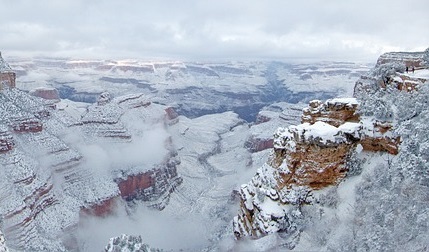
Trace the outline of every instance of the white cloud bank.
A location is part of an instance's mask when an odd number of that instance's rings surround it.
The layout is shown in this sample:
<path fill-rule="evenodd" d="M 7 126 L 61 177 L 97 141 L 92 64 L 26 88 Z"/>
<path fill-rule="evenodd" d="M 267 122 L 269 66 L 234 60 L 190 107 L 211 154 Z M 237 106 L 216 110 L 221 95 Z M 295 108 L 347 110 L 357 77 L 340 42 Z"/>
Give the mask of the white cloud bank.
<path fill-rule="evenodd" d="M 427 13 L 429 2 L 425 0 L 380 0 L 324 1 L 320 0 L 298 1 L 271 0 L 265 1 L 252 0 L 248 1 L 232 0 L 143 1 L 118 1 L 114 0 L 98 1 L 68 0 L 61 1 L 49 0 L 34 1 L 26 0 L 1 0 L 0 17 L 0 49 L 14 55 L 40 55 L 109 58 L 157 58 L 200 59 L 267 59 L 274 58 L 359 59 L 372 60 L 382 52 L 394 50 L 423 50 L 429 46 L 429 35 L 426 31 L 429 24 Z"/>

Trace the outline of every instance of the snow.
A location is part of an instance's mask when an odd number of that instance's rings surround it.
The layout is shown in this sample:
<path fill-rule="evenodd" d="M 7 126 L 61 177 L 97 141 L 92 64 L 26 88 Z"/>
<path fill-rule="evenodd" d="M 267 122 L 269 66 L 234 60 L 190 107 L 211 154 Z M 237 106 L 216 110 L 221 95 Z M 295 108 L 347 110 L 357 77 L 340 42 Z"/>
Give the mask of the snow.
<path fill-rule="evenodd" d="M 315 141 L 325 144 L 330 143 L 340 143 L 344 141 L 344 137 L 340 133 L 341 129 L 320 121 L 318 121 L 313 124 L 306 123 L 295 126 L 289 126 L 289 132 L 290 132 L 299 138 L 303 137 L 302 141 L 303 140 L 308 141 L 316 140 Z M 346 125 L 344 129 L 349 130 L 351 129 L 356 125 Z"/>
<path fill-rule="evenodd" d="M 9 64 L 2 58 L 1 51 L 0 54 L 0 73 L 5 72 L 7 72 L 11 70 L 11 68 Z"/>
<path fill-rule="evenodd" d="M 284 216 L 284 206 L 280 205 L 278 201 L 275 201 L 269 198 L 270 197 L 265 197 L 263 202 L 259 205 L 264 213 L 265 215 L 269 215 L 278 218 Z"/>
<path fill-rule="evenodd" d="M 420 78 L 424 79 L 429 80 L 429 69 L 418 69 L 417 71 L 416 69 L 414 73 L 410 72 L 408 73 L 404 73 L 404 75 L 414 78 Z"/>
<path fill-rule="evenodd" d="M 348 97 L 350 98 L 338 98 L 328 99 L 326 102 L 326 104 L 331 105 L 340 104 L 355 105 L 359 105 L 359 103 L 357 99 L 356 98 L 352 98 Z"/>
<path fill-rule="evenodd" d="M 3 234 L 0 229 L 0 252 L 7 252 L 9 251 L 6 245 L 5 239 Z"/>

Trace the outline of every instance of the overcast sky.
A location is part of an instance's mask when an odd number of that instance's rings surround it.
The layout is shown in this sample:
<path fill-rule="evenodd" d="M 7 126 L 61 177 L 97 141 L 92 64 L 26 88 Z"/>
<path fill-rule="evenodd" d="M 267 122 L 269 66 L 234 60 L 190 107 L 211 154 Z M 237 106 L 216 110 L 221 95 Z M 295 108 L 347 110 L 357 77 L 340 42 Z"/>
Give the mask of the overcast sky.
<path fill-rule="evenodd" d="M 285 59 L 296 58 L 374 61 L 381 53 L 388 51 L 408 51 L 423 50 L 429 47 L 429 0 L 232 0 L 57 0 L 0 0 L 0 49 L 4 55 L 23 56 L 43 55 L 52 56 L 66 56 L 76 58 L 142 58 L 199 59 L 203 60 L 222 59 Z"/>

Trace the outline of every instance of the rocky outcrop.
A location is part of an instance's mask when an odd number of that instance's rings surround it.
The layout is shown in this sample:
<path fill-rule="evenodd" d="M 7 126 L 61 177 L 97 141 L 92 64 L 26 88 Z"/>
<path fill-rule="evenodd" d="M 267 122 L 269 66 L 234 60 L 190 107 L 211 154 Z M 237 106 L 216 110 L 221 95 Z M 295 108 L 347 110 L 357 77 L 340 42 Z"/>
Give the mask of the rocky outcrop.
<path fill-rule="evenodd" d="M 253 153 L 262 151 L 268 149 L 273 148 L 273 139 L 271 138 L 266 138 L 268 139 L 262 138 L 260 138 L 254 137 L 253 136 L 246 140 L 245 144 L 245 148 L 249 150 L 249 151 Z"/>
<path fill-rule="evenodd" d="M 233 225 L 234 233 L 237 238 L 248 236 L 260 237 L 273 232 L 282 231 L 291 234 L 297 230 L 296 222 L 302 217 L 300 206 L 314 202 L 312 192 L 337 184 L 347 175 L 349 158 L 354 151 L 384 151 L 397 155 L 400 139 L 392 133 L 391 126 L 388 122 L 378 122 L 372 118 L 362 117 L 358 114 L 358 102 L 355 98 L 330 99 L 323 103 L 319 101 L 311 101 L 309 107 L 303 110 L 302 124 L 285 128 L 279 128 L 274 135 L 274 144 L 273 153 L 269 161 L 259 170 L 250 183 L 242 186 L 240 192 L 241 201 L 239 215 L 234 218 Z"/>
<path fill-rule="evenodd" d="M 299 123 L 302 112 L 302 107 L 296 104 L 291 104 L 283 102 L 273 104 L 262 109 L 257 115 L 255 123 L 251 125 L 250 130 L 251 134 L 245 141 L 244 147 L 251 152 L 254 153 L 262 151 L 273 148 L 273 135 L 268 133 L 271 129 L 286 125 L 290 125 Z"/>
<path fill-rule="evenodd" d="M 153 169 L 142 173 L 128 175 L 125 177 L 116 179 L 119 189 L 121 197 L 127 201 L 141 200 L 146 202 L 153 207 L 159 209 L 163 209 L 168 200 L 169 194 L 182 182 L 182 178 L 177 174 L 177 166 L 180 162 L 176 152 L 172 151 L 166 159 L 166 161 Z"/>
<path fill-rule="evenodd" d="M 6 126 L 2 125 L 0 125 L 0 153 L 8 152 L 8 151 L 12 150 L 15 144 L 12 136 L 8 130 L 8 129 Z"/>
<path fill-rule="evenodd" d="M 411 52 L 405 53 L 401 52 L 397 53 L 388 53 L 384 54 L 378 59 L 376 67 L 371 71 L 361 76 L 359 80 L 356 83 L 354 93 L 355 97 L 362 94 L 373 92 L 381 88 L 393 87 L 399 90 L 408 92 L 418 90 L 421 85 L 425 85 L 427 82 L 426 72 L 429 65 L 427 61 L 428 55 L 427 51 L 425 52 Z"/>
<path fill-rule="evenodd" d="M 16 78 L 16 73 L 12 70 L 10 66 L 2 57 L 1 52 L 0 53 L 0 91 L 2 88 L 3 84 L 11 88 L 15 88 L 16 86 L 16 82 L 15 84 Z"/>
<path fill-rule="evenodd" d="M 160 252 L 163 250 L 152 248 L 148 245 L 144 243 L 141 237 L 142 236 L 135 236 L 122 234 L 121 236 L 110 238 L 108 245 L 106 246 L 104 251 L 107 252 L 131 251 L 148 252 Z"/>
<path fill-rule="evenodd" d="M 398 63 L 406 65 L 404 66 L 419 68 L 424 66 L 425 64 L 424 57 L 425 53 L 423 52 L 390 52 L 382 55 L 378 58 L 376 66 L 378 66 L 389 63 Z"/>
<path fill-rule="evenodd" d="M 332 99 L 324 103 L 318 100 L 311 101 L 308 108 L 304 108 L 302 118 L 302 123 L 308 123 L 313 124 L 318 121 L 327 123 L 333 126 L 337 127 L 347 122 L 359 122 L 359 116 L 356 112 L 358 104 L 356 100 L 340 99 Z"/>
<path fill-rule="evenodd" d="M 397 88 L 398 90 L 405 91 L 409 92 L 414 90 L 418 90 L 420 85 L 422 85 L 426 83 L 427 79 L 423 78 L 420 78 L 417 76 L 407 74 L 397 73 L 394 75 L 392 75 L 385 77 L 390 81 L 386 81 L 382 87 L 384 87 L 387 85 L 391 85 Z"/>
<path fill-rule="evenodd" d="M 14 72 L 10 72 L 8 71 L 6 72 L 0 72 L 0 83 L 3 84 L 4 84 L 11 88 L 15 88 L 16 86 L 16 74 Z"/>
<path fill-rule="evenodd" d="M 40 87 L 42 88 L 38 88 L 31 91 L 30 92 L 31 95 L 39 97 L 44 99 L 51 100 L 57 100 L 59 101 L 60 99 L 58 90 L 54 88 L 44 87 Z"/>
<path fill-rule="evenodd" d="M 110 215 L 117 209 L 119 202 L 119 197 L 112 196 L 111 198 L 108 198 L 99 202 L 97 202 L 88 206 L 82 207 L 80 213 L 82 215 L 88 215 L 100 217 L 105 217 Z"/>
<path fill-rule="evenodd" d="M 26 118 L 22 119 L 18 119 L 13 121 L 11 127 L 12 125 L 12 129 L 16 132 L 22 133 L 25 132 L 31 132 L 33 133 L 42 131 L 43 127 L 42 122 L 39 120 L 35 118 Z"/>
<path fill-rule="evenodd" d="M 174 109 L 173 107 L 169 107 L 165 109 L 166 115 L 168 120 L 171 120 L 169 121 L 177 119 L 179 115 L 178 114 Z"/>
<path fill-rule="evenodd" d="M 104 92 L 100 94 L 97 100 L 97 105 L 101 106 L 105 105 L 111 101 L 112 99 L 110 93 L 106 92 Z"/>

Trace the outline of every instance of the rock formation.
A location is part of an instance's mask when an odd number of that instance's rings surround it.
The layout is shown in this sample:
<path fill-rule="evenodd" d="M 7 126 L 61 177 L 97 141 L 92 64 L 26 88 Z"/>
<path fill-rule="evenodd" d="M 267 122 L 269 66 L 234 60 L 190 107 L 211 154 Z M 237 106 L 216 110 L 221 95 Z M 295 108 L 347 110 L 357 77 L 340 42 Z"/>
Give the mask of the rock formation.
<path fill-rule="evenodd" d="M 402 118 L 408 118 L 413 115 L 400 114 L 405 113 L 398 103 L 396 108 L 387 108 L 384 103 L 387 98 L 379 97 L 381 95 L 409 96 L 418 91 L 428 80 L 427 72 L 427 51 L 423 53 L 390 53 L 382 55 L 374 69 L 360 78 L 356 83 L 354 95 L 360 99 L 350 98 L 333 99 L 323 102 L 317 100 L 311 101 L 308 107 L 303 110 L 301 125 L 279 128 L 274 135 L 273 151 L 267 163 L 261 167 L 251 181 L 240 188 L 240 210 L 233 222 L 233 231 L 237 238 L 248 236 L 258 238 L 274 232 L 282 232 L 282 237 L 286 237 L 282 245 L 292 250 L 298 239 L 302 230 L 305 217 L 304 207 L 319 204 L 318 192 L 338 185 L 347 176 L 356 153 L 363 153 L 369 157 L 371 152 L 384 152 L 393 155 L 400 153 L 401 136 L 395 127 L 397 123 L 394 113 Z M 415 72 L 406 73 L 406 66 L 415 68 Z M 383 89 L 387 92 L 377 92 Z M 360 109 L 361 104 L 365 111 Z"/>
<path fill-rule="evenodd" d="M 13 138 L 8 130 L 8 129 L 6 126 L 2 125 L 0 125 L 0 153 L 11 151 L 14 146 L 14 143 Z"/>
<path fill-rule="evenodd" d="M 152 248 L 148 245 L 144 243 L 141 237 L 142 236 L 134 236 L 122 234 L 121 236 L 111 238 L 108 244 L 105 248 L 106 252 L 130 251 L 149 252 L 159 252 L 162 250 Z"/>
<path fill-rule="evenodd" d="M 15 85 L 16 77 L 16 73 L 13 71 L 12 70 L 10 66 L 2 57 L 1 52 L 0 53 L 0 91 L 2 88 L 3 84 L 11 88 L 15 88 L 16 84 Z"/>
<path fill-rule="evenodd" d="M 10 248 L 21 250 L 44 251 L 59 251 L 69 249 L 77 249 L 73 234 L 79 222 L 80 215 L 87 214 L 104 217 L 114 211 L 116 207 L 124 206 L 123 200 L 149 200 L 153 206 L 161 208 L 167 204 L 169 195 L 181 180 L 177 173 L 176 166 L 180 161 L 165 129 L 169 122 L 165 106 L 153 104 L 141 94 L 137 94 L 109 99 L 99 104 L 90 105 L 85 113 L 76 115 L 76 111 L 64 104 L 58 109 L 45 99 L 33 96 L 17 89 L 3 89 L 0 94 L 0 166 L 2 170 L 0 177 L 0 210 L 1 228 L 4 233 Z M 87 161 L 93 158 L 81 146 L 101 146 L 107 142 L 118 149 L 131 145 L 148 135 L 142 128 L 133 126 L 136 122 L 143 128 L 157 128 L 163 133 L 161 138 L 156 139 L 165 150 L 165 156 L 148 167 L 139 163 L 123 166 L 119 163 L 112 167 L 94 167 Z M 127 187 L 127 195 L 121 193 L 119 182 L 123 177 L 134 182 L 140 174 L 145 174 L 151 178 L 151 183 L 147 185 L 140 183 Z M 108 172 L 95 175 L 95 169 L 104 169 Z"/>
<path fill-rule="evenodd" d="M 49 100 L 55 100 L 59 101 L 60 99 L 59 94 L 57 89 L 53 88 L 46 87 L 43 87 L 35 89 L 31 91 L 30 90 L 30 94 L 35 96 Z"/>
<path fill-rule="evenodd" d="M 352 152 L 358 149 L 366 151 L 386 151 L 394 155 L 398 152 L 399 138 L 393 135 L 389 130 L 391 126 L 387 123 L 381 123 L 368 118 L 360 117 L 358 113 L 358 101 L 353 98 L 330 99 L 323 103 L 319 101 L 311 101 L 308 108 L 303 109 L 302 124 L 285 128 L 279 128 L 274 135 L 274 149 L 270 160 L 259 170 L 250 183 L 242 186 L 240 191 L 241 201 L 240 214 L 234 218 L 234 232 L 237 238 L 244 236 L 250 236 L 259 237 L 272 232 L 283 231 L 290 233 L 296 231 L 296 219 L 302 217 L 298 206 L 312 203 L 312 191 L 336 185 L 345 177 L 348 170 L 347 164 Z"/>
<path fill-rule="evenodd" d="M 177 166 L 180 162 L 175 151 L 171 151 L 169 156 L 167 156 L 164 162 L 154 169 L 141 173 L 128 175 L 124 178 L 119 178 L 115 180 L 118 185 L 121 197 L 128 201 L 140 200 L 145 201 L 152 207 L 162 210 L 168 202 L 168 195 L 182 182 L 182 178 L 177 175 Z"/>
<path fill-rule="evenodd" d="M 273 148 L 273 135 L 268 133 L 272 128 L 276 128 L 282 126 L 295 124 L 299 122 L 301 115 L 302 107 L 299 105 L 283 102 L 281 103 L 277 103 L 267 107 L 261 110 L 258 114 L 254 125 L 251 125 L 250 130 L 251 134 L 246 140 L 244 145 L 249 151 L 253 153 L 262 151 Z"/>
<path fill-rule="evenodd" d="M 403 64 L 408 67 L 412 67 L 419 68 L 423 67 L 425 65 L 424 58 L 425 52 L 390 52 L 382 55 L 378 58 L 376 67 L 387 63 L 396 63 Z"/>

